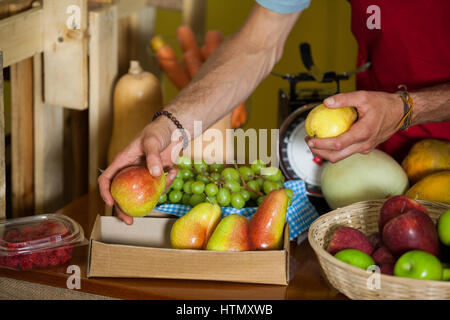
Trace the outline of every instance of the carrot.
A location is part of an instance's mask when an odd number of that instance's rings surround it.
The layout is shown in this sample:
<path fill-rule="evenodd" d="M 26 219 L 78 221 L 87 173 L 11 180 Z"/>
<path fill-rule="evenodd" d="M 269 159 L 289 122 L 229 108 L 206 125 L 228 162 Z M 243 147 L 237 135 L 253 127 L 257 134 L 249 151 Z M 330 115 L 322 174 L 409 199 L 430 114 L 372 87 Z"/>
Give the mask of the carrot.
<path fill-rule="evenodd" d="M 172 48 L 159 36 L 155 36 L 151 41 L 151 46 L 153 50 L 156 54 L 158 62 L 160 66 L 164 71 L 168 77 L 179 90 L 183 89 L 190 81 L 190 77 L 188 72 L 181 62 L 177 58 Z"/>
<path fill-rule="evenodd" d="M 240 113 L 240 126 L 243 126 L 247 121 L 247 113 L 245 108 L 245 104 L 244 102 L 244 107 Z"/>
<path fill-rule="evenodd" d="M 185 52 L 184 52 L 183 56 L 184 62 L 191 78 L 193 78 L 202 65 L 202 61 L 197 55 L 194 51 L 190 50 Z"/>
<path fill-rule="evenodd" d="M 245 102 L 244 102 L 241 104 L 232 111 L 232 128 L 238 128 L 245 124 L 246 120 L 246 115 Z"/>
<path fill-rule="evenodd" d="M 219 46 L 223 40 L 224 38 L 221 32 L 217 30 L 211 30 L 206 33 L 205 38 L 205 43 L 201 50 L 203 57 L 204 60 L 206 61 Z"/>
<path fill-rule="evenodd" d="M 178 40 L 182 49 L 183 53 L 191 50 L 198 60 L 203 60 L 200 49 L 196 41 L 194 34 L 192 30 L 189 26 L 185 25 L 184 25 L 177 27 L 177 34 Z"/>

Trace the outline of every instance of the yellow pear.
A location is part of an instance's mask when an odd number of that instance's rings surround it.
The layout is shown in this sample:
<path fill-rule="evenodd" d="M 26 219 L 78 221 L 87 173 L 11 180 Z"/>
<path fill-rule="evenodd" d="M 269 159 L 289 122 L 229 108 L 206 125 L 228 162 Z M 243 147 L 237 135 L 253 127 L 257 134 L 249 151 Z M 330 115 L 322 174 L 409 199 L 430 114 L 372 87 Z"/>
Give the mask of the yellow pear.
<path fill-rule="evenodd" d="M 204 249 L 206 246 L 211 235 L 219 222 L 221 215 L 220 205 L 208 203 L 200 203 L 194 207 L 187 213 L 176 221 L 172 227 L 170 237 L 172 247 L 176 249 Z"/>
<path fill-rule="evenodd" d="M 305 126 L 306 134 L 311 137 L 322 138 L 329 138 L 338 136 L 348 130 L 357 118 L 357 113 L 354 107 L 330 108 L 326 107 L 323 103 L 311 110 L 306 119 Z"/>

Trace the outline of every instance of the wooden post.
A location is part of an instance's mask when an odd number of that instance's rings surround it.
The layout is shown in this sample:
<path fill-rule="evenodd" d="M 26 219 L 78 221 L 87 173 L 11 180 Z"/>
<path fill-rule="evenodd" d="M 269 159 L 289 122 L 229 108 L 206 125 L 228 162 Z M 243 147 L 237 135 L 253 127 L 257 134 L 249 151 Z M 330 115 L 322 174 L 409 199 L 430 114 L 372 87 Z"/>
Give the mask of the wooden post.
<path fill-rule="evenodd" d="M 34 152 L 33 129 L 33 58 L 27 58 L 10 66 L 11 80 L 11 173 L 12 213 L 13 217 L 18 217 L 32 215 L 34 210 Z M 14 15 L 31 7 L 32 0 L 20 0 L 9 3 L 9 15 Z"/>
<path fill-rule="evenodd" d="M 64 195 L 65 201 L 71 201 L 78 198 L 88 192 L 88 160 L 89 138 L 89 133 L 88 116 L 89 110 L 73 110 L 65 109 L 64 148 Z"/>
<path fill-rule="evenodd" d="M 0 219 L 6 218 L 6 191 L 5 168 L 5 144 L 4 121 L 4 94 L 3 87 L 4 89 L 3 78 L 3 54 L 0 50 Z"/>
<path fill-rule="evenodd" d="M 63 169 L 63 150 L 64 152 L 63 138 L 64 120 L 63 115 L 64 109 L 59 107 L 50 106 L 43 103 L 42 89 L 42 54 L 38 53 L 33 57 L 34 73 L 34 137 L 35 153 L 34 157 L 35 203 L 35 213 L 38 214 L 50 213 L 60 208 L 63 203 L 64 182 Z"/>
<path fill-rule="evenodd" d="M 118 36 L 117 31 L 118 15 L 116 6 L 104 5 L 104 6 L 89 13 L 89 29 L 90 33 L 89 54 L 90 59 L 89 68 L 90 79 L 89 88 L 89 190 L 93 190 L 97 188 L 97 180 L 99 173 L 99 169 L 105 169 L 107 152 L 111 135 L 113 106 L 112 99 L 114 84 L 118 71 Z"/>
<path fill-rule="evenodd" d="M 138 60 L 145 71 L 150 71 L 158 76 L 159 70 L 156 59 L 151 56 L 151 51 L 149 48 L 149 42 L 154 34 L 154 24 L 156 16 L 156 8 L 152 7 L 144 7 L 137 12 L 133 13 L 126 17 L 119 19 L 118 30 L 119 44 L 119 76 L 124 74 L 128 71 L 130 60 Z"/>
<path fill-rule="evenodd" d="M 11 181 L 12 199 L 12 212 L 14 217 L 32 215 L 34 207 L 34 168 L 33 123 L 33 58 L 28 58 L 10 66 L 11 78 L 11 165 L 12 177 Z"/>
<path fill-rule="evenodd" d="M 183 23 L 188 25 L 193 29 L 194 33 L 199 39 L 196 39 L 203 41 L 203 37 L 206 31 L 206 19 L 207 1 L 203 0 L 183 0 Z"/>

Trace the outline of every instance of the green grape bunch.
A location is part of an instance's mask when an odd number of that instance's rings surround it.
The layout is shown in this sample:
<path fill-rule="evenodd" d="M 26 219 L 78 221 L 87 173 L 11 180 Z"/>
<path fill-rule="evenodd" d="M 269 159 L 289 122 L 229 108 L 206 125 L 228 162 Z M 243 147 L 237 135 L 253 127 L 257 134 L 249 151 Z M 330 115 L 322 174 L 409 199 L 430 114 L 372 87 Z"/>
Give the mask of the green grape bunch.
<path fill-rule="evenodd" d="M 159 199 L 158 204 L 181 204 L 190 206 L 194 206 L 203 202 L 216 203 L 223 207 L 231 206 L 237 209 L 259 206 L 262 202 L 267 194 L 274 190 L 282 189 L 285 180 L 280 169 L 273 167 L 268 167 L 260 160 L 253 161 L 250 166 L 242 166 L 226 167 L 222 164 L 214 163 L 209 165 L 203 160 L 194 162 L 189 158 L 181 156 L 178 159 L 176 164 L 178 173 L 172 184 L 166 192 Z M 292 204 L 293 191 L 290 189 L 285 189 L 288 195 L 289 201 L 288 205 Z"/>

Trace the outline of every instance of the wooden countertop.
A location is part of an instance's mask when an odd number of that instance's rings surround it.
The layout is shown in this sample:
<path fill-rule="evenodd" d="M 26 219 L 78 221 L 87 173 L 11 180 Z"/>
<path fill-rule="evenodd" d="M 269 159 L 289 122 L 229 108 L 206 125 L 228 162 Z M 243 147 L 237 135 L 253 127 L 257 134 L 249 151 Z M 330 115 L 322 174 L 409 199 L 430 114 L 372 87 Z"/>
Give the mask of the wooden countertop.
<path fill-rule="evenodd" d="M 295 242 L 291 242 L 290 271 L 290 279 L 289 286 L 249 284 L 207 281 L 151 279 L 86 278 L 86 270 L 88 246 L 75 248 L 73 258 L 66 265 L 39 270 L 21 271 L 0 268 L 0 276 L 65 288 L 67 279 L 71 275 L 65 273 L 68 265 L 78 265 L 81 270 L 81 291 L 94 294 L 125 299 L 247 299 L 269 300 L 288 299 L 345 299 L 346 297 L 329 285 L 323 276 L 317 258 L 306 239 L 299 247 Z M 84 196 L 57 212 L 69 216 L 81 224 L 88 239 L 98 213 L 103 215 L 105 211 L 104 205 L 97 191 Z"/>

